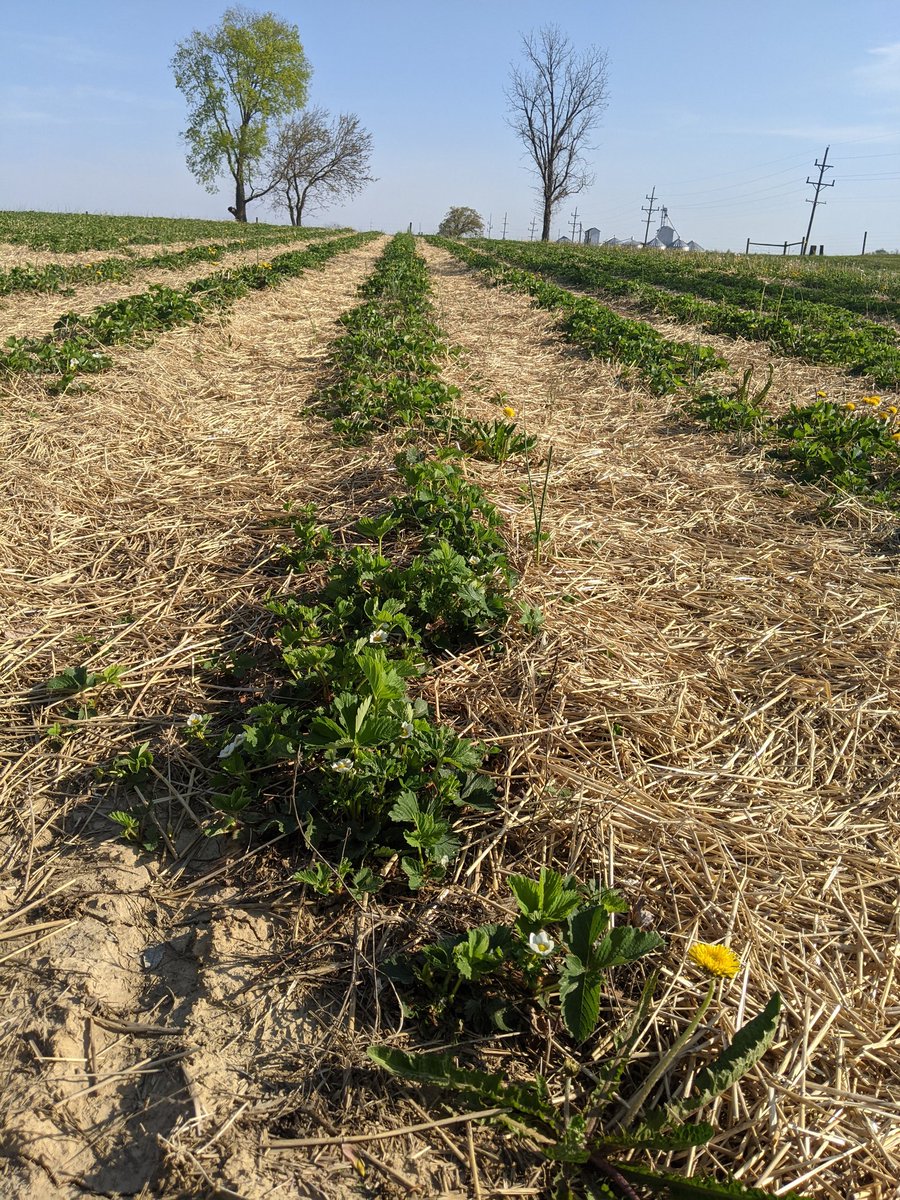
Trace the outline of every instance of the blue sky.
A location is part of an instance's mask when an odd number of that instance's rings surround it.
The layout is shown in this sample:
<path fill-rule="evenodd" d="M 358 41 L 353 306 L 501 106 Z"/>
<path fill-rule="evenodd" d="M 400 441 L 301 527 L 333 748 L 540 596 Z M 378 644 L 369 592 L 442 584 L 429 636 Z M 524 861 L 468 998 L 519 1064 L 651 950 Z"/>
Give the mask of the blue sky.
<path fill-rule="evenodd" d="M 551 10 L 543 0 L 277 0 L 247 6 L 274 11 L 297 26 L 313 71 L 309 103 L 357 114 L 373 136 L 375 182 L 356 201 L 310 219 L 393 231 L 408 224 L 432 232 L 450 205 L 472 205 L 499 231 L 506 215 L 508 237 L 527 237 L 538 202 L 521 148 L 505 121 L 504 91 L 510 62 L 518 58 L 522 35 L 552 16 L 575 43 L 594 43 L 608 52 L 610 101 L 588 157 L 597 180 L 589 190 L 563 203 L 554 222 L 554 236 L 569 231 L 572 211 L 606 236 L 643 236 L 641 207 L 653 186 L 681 236 L 711 248 L 743 249 L 745 241 L 799 240 L 809 219 L 814 163 L 830 144 L 827 203 L 816 212 L 813 240 L 833 253 L 858 253 L 866 230 L 869 248 L 900 248 L 900 4 L 895 0 L 758 0 L 752 5 L 726 0 L 641 0 L 605 5 L 585 0 L 558 0 Z M 176 42 L 220 20 L 225 0 L 36 0 L 9 7 L 4 22 L 4 70 L 0 85 L 0 207 L 226 218 L 229 189 L 211 196 L 189 175 L 180 138 L 186 110 L 168 67 Z M 270 215 L 258 204 L 250 215 Z"/>

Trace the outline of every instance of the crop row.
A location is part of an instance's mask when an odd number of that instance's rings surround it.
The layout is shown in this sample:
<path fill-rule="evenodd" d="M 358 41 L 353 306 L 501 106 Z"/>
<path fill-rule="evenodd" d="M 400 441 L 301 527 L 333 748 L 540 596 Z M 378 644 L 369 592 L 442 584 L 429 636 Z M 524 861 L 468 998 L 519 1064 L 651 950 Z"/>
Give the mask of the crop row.
<path fill-rule="evenodd" d="M 563 329 L 572 340 L 592 355 L 635 368 L 650 391 L 657 395 L 673 392 L 685 386 L 705 371 L 727 365 L 711 348 L 667 339 L 645 323 L 620 316 L 590 297 L 578 296 L 532 273 L 512 267 L 497 256 L 457 241 L 435 237 L 427 240 L 442 247 L 469 265 L 488 273 L 496 284 L 530 294 L 541 307 L 559 311 L 563 314 Z"/>
<path fill-rule="evenodd" d="M 807 260 L 770 258 L 762 262 L 756 257 L 733 256 L 719 265 L 708 265 L 708 255 L 671 254 L 571 245 L 544 248 L 558 252 L 568 260 L 590 262 L 614 278 L 631 279 L 659 284 L 669 289 L 758 310 L 768 308 L 800 321 L 810 317 L 809 305 L 821 304 L 867 316 L 875 315 L 900 319 L 900 300 L 896 278 L 886 279 L 883 273 L 816 263 Z"/>
<path fill-rule="evenodd" d="M 357 234 L 281 254 L 270 262 L 245 266 L 192 281 L 180 290 L 154 285 L 150 289 L 97 308 L 88 314 L 67 313 L 58 319 L 51 333 L 41 338 L 8 338 L 0 355 L 0 376 L 21 373 L 59 375 L 55 388 L 66 388 L 79 373 L 96 373 L 110 368 L 111 360 L 100 348 L 138 340 L 141 336 L 200 320 L 207 311 L 224 308 L 249 291 L 274 285 L 372 239 L 377 234 Z"/>
<path fill-rule="evenodd" d="M 477 486 L 467 482 L 453 452 L 429 456 L 411 444 L 396 460 L 397 473 L 407 490 L 387 500 L 382 512 L 358 520 L 352 546 L 338 545 L 310 507 L 283 519 L 293 536 L 282 552 L 293 572 L 307 578 L 300 592 L 268 603 L 281 622 L 274 674 L 282 681 L 276 698 L 249 711 L 241 725 L 218 736 L 218 808 L 225 822 L 298 821 L 308 841 L 333 867 L 309 877 L 322 887 L 376 890 L 385 882 L 371 868 L 397 857 L 410 888 L 444 877 L 461 844 L 453 828 L 462 809 L 492 805 L 493 782 L 480 770 L 487 751 L 435 720 L 426 702 L 409 694 L 408 681 L 423 675 L 431 656 L 495 641 L 506 622 L 512 581 L 499 515 Z M 320 397 L 340 434 L 357 443 L 365 430 L 417 421 L 420 408 L 434 415 L 458 394 L 439 379 L 437 361 L 447 347 L 430 311 L 428 276 L 408 234 L 393 239 L 361 291 L 365 301 L 341 318 L 346 331 L 331 349 L 332 380 Z M 271 798 L 292 796 L 290 815 Z"/>
<path fill-rule="evenodd" d="M 746 371 L 742 381 L 729 391 L 703 392 L 696 383 L 688 387 L 680 411 L 717 431 L 732 431 L 766 448 L 768 454 L 782 463 L 798 479 L 809 482 L 825 481 L 837 488 L 892 507 L 900 506 L 900 416 L 897 405 L 883 404 L 880 397 L 870 396 L 838 406 L 821 393 L 810 404 L 794 404 L 783 416 L 775 417 L 763 407 L 772 380 L 752 393 L 752 371 Z M 550 287 L 548 307 L 560 308 L 567 315 L 562 327 L 573 342 L 596 354 L 594 339 L 585 336 L 585 322 L 571 319 L 583 299 L 568 293 L 571 302 L 558 301 L 562 289 L 510 268 L 497 269 L 497 260 L 467 244 L 441 239 L 431 239 L 471 265 L 488 272 L 495 282 L 523 290 L 541 300 L 545 288 Z M 658 368 L 654 341 L 650 340 L 649 370 L 647 360 L 635 356 L 634 342 L 629 341 L 624 355 L 615 340 L 602 343 L 601 354 L 615 360 L 634 361 L 647 381 L 670 378 Z M 652 391 L 675 390 L 650 385 Z M 728 366 L 723 360 L 717 360 L 716 366 Z"/>
<path fill-rule="evenodd" d="M 505 262 L 516 264 L 563 282 L 626 300 L 641 310 L 690 322 L 709 332 L 767 342 L 773 351 L 814 362 L 834 364 L 871 377 L 877 387 L 892 388 L 900 385 L 900 348 L 895 331 L 875 323 L 862 321 L 835 307 L 800 305 L 802 319 L 794 321 L 778 312 L 753 311 L 725 301 L 715 303 L 660 288 L 639 280 L 621 278 L 608 266 L 609 258 L 597 262 L 587 254 L 572 255 L 566 247 L 504 243 L 499 253 Z M 660 260 L 660 269 L 665 270 L 665 263 Z M 651 262 L 647 271 L 656 269 Z"/>
<path fill-rule="evenodd" d="M 216 221 L 197 219 L 117 216 L 82 213 L 53 213 L 29 211 L 1 211 L 0 216 L 0 242 L 27 245 L 33 249 L 63 252 L 77 252 L 93 249 L 119 249 L 127 245 L 161 244 L 214 238 L 227 239 L 233 237 L 236 227 L 235 221 Z M 273 233 L 289 231 L 290 227 L 254 224 L 254 230 Z"/>
<path fill-rule="evenodd" d="M 296 239 L 308 242 L 334 232 L 324 230 L 285 230 L 279 233 L 266 232 L 215 244 L 190 247 L 180 251 L 163 252 L 148 256 L 116 256 L 93 263 L 66 265 L 58 264 L 17 266 L 0 273 L 0 296 L 20 291 L 47 292 L 67 291 L 79 283 L 122 282 L 138 271 L 157 268 L 179 270 L 200 262 L 216 263 L 229 254 L 263 248 Z"/>

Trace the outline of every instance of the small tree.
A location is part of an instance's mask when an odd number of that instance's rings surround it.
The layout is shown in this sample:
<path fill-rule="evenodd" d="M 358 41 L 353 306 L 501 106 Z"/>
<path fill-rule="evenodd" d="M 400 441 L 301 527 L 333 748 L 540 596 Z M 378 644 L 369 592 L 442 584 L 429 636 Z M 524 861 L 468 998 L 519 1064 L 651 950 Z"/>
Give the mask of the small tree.
<path fill-rule="evenodd" d="M 465 206 L 450 207 L 438 229 L 438 234 L 445 237 L 456 238 L 467 236 L 478 236 L 483 233 L 484 225 L 482 218 L 473 208 Z"/>
<path fill-rule="evenodd" d="M 271 192 L 273 184 L 255 189 L 251 177 L 267 149 L 269 122 L 305 104 L 310 70 L 295 26 L 283 21 L 271 12 L 259 14 L 240 7 L 228 8 L 219 25 L 205 33 L 195 31 L 177 46 L 172 62 L 176 85 L 187 98 L 189 125 L 182 135 L 188 146 L 188 165 L 194 175 L 211 192 L 216 191 L 216 181 L 226 169 L 236 185 L 234 206 L 228 206 L 237 221 L 246 222 L 246 204 Z"/>
<path fill-rule="evenodd" d="M 361 125 L 356 114 L 341 114 L 332 121 L 328 113 L 320 108 L 313 108 L 286 122 L 280 128 L 270 156 L 270 170 L 276 192 L 275 204 L 287 210 L 292 225 L 302 225 L 304 211 L 357 194 L 375 178 L 368 173 L 372 147 L 372 137 Z"/>
<path fill-rule="evenodd" d="M 543 207 L 542 240 L 549 240 L 553 209 L 562 200 L 581 191 L 593 182 L 593 177 L 586 169 L 583 157 L 589 133 L 599 120 L 607 104 L 607 56 L 596 47 L 589 47 L 579 56 L 559 27 L 550 25 L 523 38 L 525 66 L 512 66 L 510 86 L 506 93 L 509 106 L 509 123 L 524 144 L 538 176 Z"/>

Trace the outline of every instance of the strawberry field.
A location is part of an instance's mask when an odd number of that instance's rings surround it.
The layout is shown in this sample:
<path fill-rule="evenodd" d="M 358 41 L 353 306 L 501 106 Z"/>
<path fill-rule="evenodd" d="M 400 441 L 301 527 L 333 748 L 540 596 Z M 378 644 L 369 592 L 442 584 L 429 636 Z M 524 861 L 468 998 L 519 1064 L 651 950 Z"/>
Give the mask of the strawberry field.
<path fill-rule="evenodd" d="M 3 1187 L 10 1196 L 636 1197 L 790 1196 L 892 1200 L 900 1168 L 897 990 L 900 408 L 894 283 L 845 266 L 694 257 L 269 227 L 0 213 L 2 456 L 7 502 L 0 537 L 4 621 L 0 919 L 3 999 Z"/>

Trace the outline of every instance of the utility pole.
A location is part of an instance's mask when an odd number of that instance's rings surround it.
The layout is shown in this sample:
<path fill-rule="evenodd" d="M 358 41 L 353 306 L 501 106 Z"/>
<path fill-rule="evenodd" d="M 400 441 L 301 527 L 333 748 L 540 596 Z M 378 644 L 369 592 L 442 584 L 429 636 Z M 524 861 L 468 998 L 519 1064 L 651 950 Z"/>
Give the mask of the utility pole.
<path fill-rule="evenodd" d="M 582 222 L 579 222 L 578 229 L 578 240 L 580 244 L 583 239 L 583 226 Z"/>
<path fill-rule="evenodd" d="M 827 184 L 823 183 L 824 170 L 834 168 L 827 164 L 827 155 L 830 147 L 827 147 L 821 164 L 816 160 L 814 165 L 819 168 L 819 176 L 817 182 L 807 178 L 807 184 L 813 185 L 816 189 L 814 198 L 805 202 L 813 204 L 808 227 L 803 241 L 802 250 L 803 255 L 807 254 L 815 211 L 819 202 L 819 193 L 825 187 L 834 186 L 834 180 Z"/>
<path fill-rule="evenodd" d="M 865 255 L 866 249 L 867 235 L 867 231 L 865 231 L 863 237 L 862 247 L 861 251 L 861 255 Z"/>
<path fill-rule="evenodd" d="M 530 240 L 533 241 L 534 239 L 537 218 L 533 217 L 531 224 L 530 231 Z"/>
<path fill-rule="evenodd" d="M 654 207 L 655 195 L 655 186 L 654 184 L 651 194 L 645 197 L 649 202 L 649 207 L 642 207 L 641 211 L 647 213 L 647 216 L 643 246 L 646 246 L 649 239 L 649 228 L 653 213 L 658 210 L 658 206 Z"/>
<path fill-rule="evenodd" d="M 492 215 L 490 212 L 487 225 L 487 237 L 490 241 L 492 226 Z"/>
<path fill-rule="evenodd" d="M 502 235 L 502 240 L 506 240 L 507 222 L 507 213 L 504 213 Z"/>
<path fill-rule="evenodd" d="M 575 230 L 577 221 L 578 213 L 577 206 L 572 215 L 572 221 L 571 240 L 575 243 Z"/>

